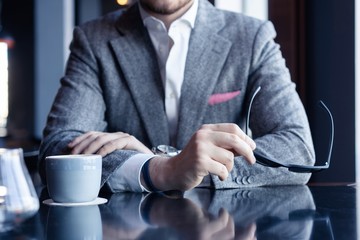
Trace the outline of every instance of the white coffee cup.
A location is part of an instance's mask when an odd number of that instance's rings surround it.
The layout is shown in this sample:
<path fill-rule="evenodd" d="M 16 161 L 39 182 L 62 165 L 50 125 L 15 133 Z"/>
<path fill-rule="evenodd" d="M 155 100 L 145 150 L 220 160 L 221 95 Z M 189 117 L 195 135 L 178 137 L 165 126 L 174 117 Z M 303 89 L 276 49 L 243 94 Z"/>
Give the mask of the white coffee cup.
<path fill-rule="evenodd" d="M 65 203 L 72 203 L 89 202 L 95 200 L 99 194 L 102 169 L 102 159 L 101 155 L 91 154 L 85 155 L 59 155 L 46 157 L 46 175 L 48 192 L 54 202 Z"/>

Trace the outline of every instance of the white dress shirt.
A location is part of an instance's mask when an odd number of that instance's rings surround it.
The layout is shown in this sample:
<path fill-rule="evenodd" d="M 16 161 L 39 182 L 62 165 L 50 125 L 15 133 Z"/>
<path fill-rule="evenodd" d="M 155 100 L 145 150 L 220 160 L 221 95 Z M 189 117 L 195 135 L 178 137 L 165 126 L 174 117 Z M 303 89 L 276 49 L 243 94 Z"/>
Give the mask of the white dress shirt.
<path fill-rule="evenodd" d="M 156 52 L 161 76 L 165 91 L 165 108 L 168 121 L 171 143 L 175 144 L 178 122 L 179 105 L 182 83 L 183 83 L 186 60 L 188 49 L 190 35 L 195 23 L 198 5 L 198 0 L 194 0 L 193 4 L 186 13 L 172 23 L 168 30 L 162 21 L 148 14 L 139 3 L 140 12 L 144 25 L 147 29 Z M 114 173 L 109 179 L 109 183 L 112 189 L 119 191 L 147 191 L 141 184 L 140 179 L 142 166 L 147 161 L 151 159 L 155 155 L 147 154 L 137 154 L 130 158 L 118 169 Z"/>

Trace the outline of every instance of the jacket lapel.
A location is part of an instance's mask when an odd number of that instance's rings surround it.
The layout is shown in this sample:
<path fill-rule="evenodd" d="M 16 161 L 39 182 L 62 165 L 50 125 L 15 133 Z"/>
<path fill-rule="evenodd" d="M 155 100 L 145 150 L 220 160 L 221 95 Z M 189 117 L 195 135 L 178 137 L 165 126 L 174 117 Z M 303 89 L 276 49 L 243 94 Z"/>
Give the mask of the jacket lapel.
<path fill-rule="evenodd" d="M 226 59 L 232 43 L 217 33 L 224 25 L 222 18 L 216 18 L 215 8 L 205 1 L 200 0 L 197 18 L 190 40 L 184 79 L 181 92 L 177 145 L 178 148 L 183 148 L 193 133 L 201 126 L 204 121 L 205 112 L 208 105 L 208 100 L 214 89 L 219 77 L 223 65 Z"/>
<path fill-rule="evenodd" d="M 146 29 L 143 25 L 138 8 L 136 3 L 130 9 L 121 16 L 118 22 L 117 27 L 121 34 L 120 38 L 113 39 L 110 43 L 119 62 L 123 75 L 127 82 L 137 108 L 141 117 L 150 141 L 153 146 L 160 144 L 169 144 L 169 133 L 166 115 L 164 105 L 164 93 L 155 52 L 152 46 L 151 41 Z"/>

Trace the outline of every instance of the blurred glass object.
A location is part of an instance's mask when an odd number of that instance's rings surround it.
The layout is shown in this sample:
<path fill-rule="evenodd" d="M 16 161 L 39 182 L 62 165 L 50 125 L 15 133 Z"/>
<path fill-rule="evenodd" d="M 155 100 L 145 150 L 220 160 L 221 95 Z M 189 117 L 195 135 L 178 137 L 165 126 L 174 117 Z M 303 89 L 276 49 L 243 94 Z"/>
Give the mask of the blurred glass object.
<path fill-rule="evenodd" d="M 24 161 L 22 149 L 8 149 L 0 148 L 0 233 L 8 231 L 14 228 L 26 219 L 32 217 L 39 210 L 39 200 Z"/>

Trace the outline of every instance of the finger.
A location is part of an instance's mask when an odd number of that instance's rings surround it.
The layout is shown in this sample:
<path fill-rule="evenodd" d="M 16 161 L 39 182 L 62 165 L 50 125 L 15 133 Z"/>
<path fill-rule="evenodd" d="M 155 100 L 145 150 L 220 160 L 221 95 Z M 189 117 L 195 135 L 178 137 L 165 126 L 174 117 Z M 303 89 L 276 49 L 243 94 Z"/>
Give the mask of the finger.
<path fill-rule="evenodd" d="M 236 235 L 236 239 L 257 239 L 256 236 L 256 231 L 257 227 L 255 223 L 251 223 L 251 224 L 247 226 L 239 231 L 239 229 L 237 229 Z"/>
<path fill-rule="evenodd" d="M 224 210 L 228 220 L 226 228 L 224 231 L 225 232 L 229 234 L 229 239 L 234 239 L 235 237 L 235 223 L 233 217 L 225 210 Z"/>
<path fill-rule="evenodd" d="M 256 147 L 256 145 L 255 141 L 245 134 L 238 125 L 231 123 L 220 123 L 218 124 L 206 124 L 202 126 L 202 129 L 206 129 L 219 132 L 225 132 L 236 135 L 249 145 L 253 151 Z"/>
<path fill-rule="evenodd" d="M 218 221 L 222 222 L 223 224 L 222 228 L 221 228 L 212 235 L 212 239 L 234 239 L 235 235 L 235 226 L 233 218 L 231 216 L 225 209 L 222 208 L 221 207 L 219 216 Z"/>
<path fill-rule="evenodd" d="M 112 141 L 117 140 L 115 139 L 120 138 L 115 134 L 103 133 L 105 134 L 101 134 L 92 139 L 92 141 L 88 143 L 88 145 L 84 148 L 82 152 L 85 154 L 99 153 L 97 152 L 104 146 L 110 144 L 111 146 Z"/>
<path fill-rule="evenodd" d="M 125 144 L 121 145 L 121 142 L 119 142 L 119 139 L 115 139 L 117 140 L 110 141 L 108 142 L 100 148 L 97 152 L 97 154 L 99 154 L 103 157 L 104 157 L 109 154 L 118 149 L 122 149 Z"/>
<path fill-rule="evenodd" d="M 227 169 L 229 173 L 232 169 L 234 165 L 234 154 L 233 152 L 223 148 L 213 145 L 213 146 L 209 148 L 209 154 L 212 159 L 220 163 L 222 163 Z"/>
<path fill-rule="evenodd" d="M 238 135 L 226 133 L 224 132 L 214 132 L 211 134 L 209 134 L 209 136 L 214 145 L 223 148 L 234 151 L 236 153 L 244 157 L 250 164 L 254 164 L 256 161 L 252 148 L 246 143 L 245 143 L 243 139 L 239 138 Z"/>
<path fill-rule="evenodd" d="M 205 168 L 207 171 L 207 172 L 218 176 L 221 181 L 223 181 L 228 177 L 229 173 L 225 165 L 222 164 L 217 161 L 214 160 L 209 158 L 210 159 L 207 159 L 205 164 Z"/>
<path fill-rule="evenodd" d="M 151 150 L 149 149 L 134 137 L 130 135 L 126 135 L 128 136 L 121 136 L 108 142 L 101 147 L 97 153 L 103 156 L 105 156 L 111 153 L 116 150 L 125 149 L 138 151 L 144 153 L 152 154 Z"/>
<path fill-rule="evenodd" d="M 254 140 L 247 135 L 246 135 L 244 131 L 242 131 L 240 127 L 238 125 L 231 123 L 221 123 L 219 124 L 215 124 L 215 126 L 213 126 L 214 130 L 219 131 L 221 131 L 236 135 L 246 142 L 252 149 L 253 151 L 256 147 L 256 144 Z"/>
<path fill-rule="evenodd" d="M 93 134 L 88 134 L 86 138 L 82 139 L 82 141 L 77 143 L 73 148 L 71 152 L 73 153 L 71 154 L 90 154 L 95 153 L 98 149 L 92 151 L 92 152 L 88 149 L 91 144 L 93 144 L 94 140 L 98 138 L 105 133 L 95 132 L 91 133 Z M 94 148 L 94 146 L 91 147 Z M 87 148 L 87 152 L 86 150 Z"/>
<path fill-rule="evenodd" d="M 81 142 L 85 139 L 89 137 L 91 135 L 97 133 L 92 131 L 90 132 L 88 132 L 81 135 L 72 140 L 68 145 L 68 147 L 72 148 Z"/>
<path fill-rule="evenodd" d="M 253 164 L 256 162 L 256 158 L 255 158 L 253 150 L 245 143 L 241 140 L 240 139 L 237 143 L 236 140 L 231 146 L 230 144 L 231 149 L 241 156 L 243 156 L 248 163 Z"/>
<path fill-rule="evenodd" d="M 141 142 L 138 139 L 131 135 L 129 135 L 128 138 L 128 144 L 126 145 L 126 149 L 130 149 L 139 151 L 143 153 L 152 154 L 154 153 Z"/>

